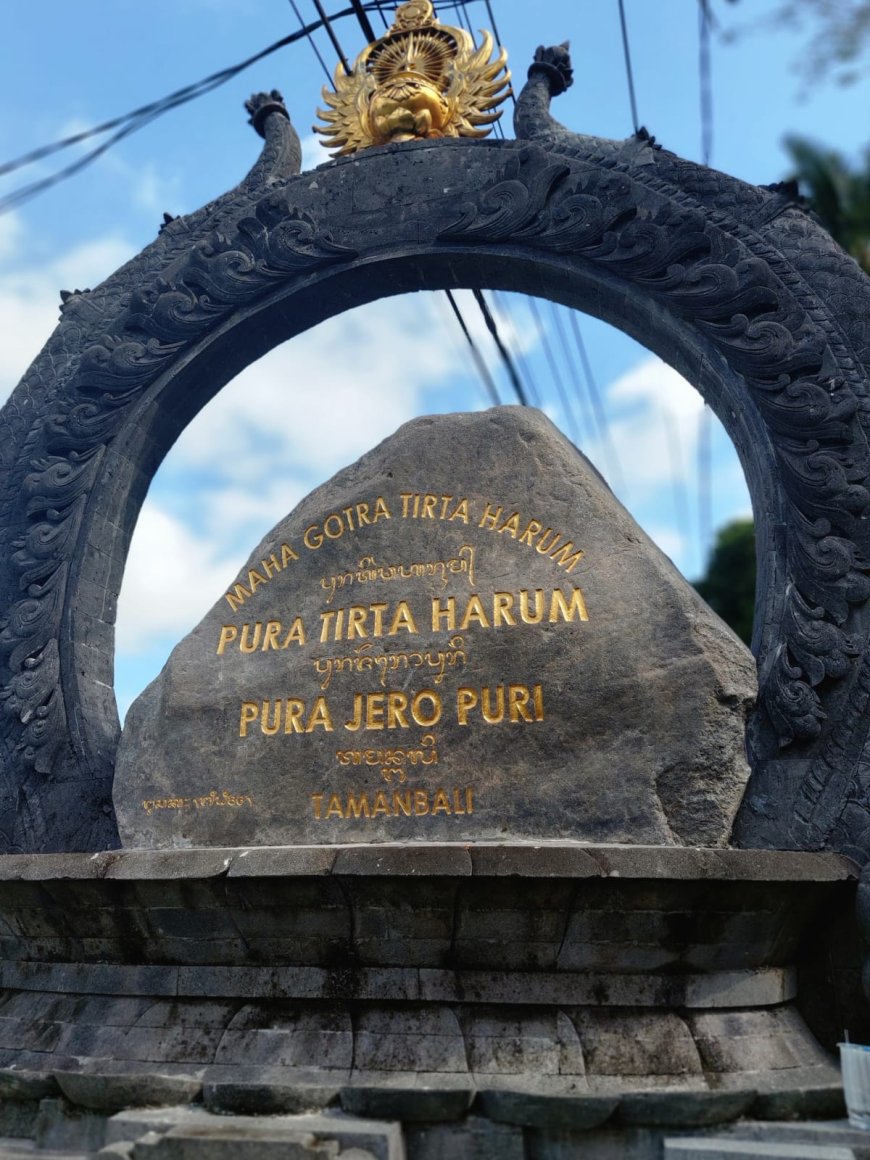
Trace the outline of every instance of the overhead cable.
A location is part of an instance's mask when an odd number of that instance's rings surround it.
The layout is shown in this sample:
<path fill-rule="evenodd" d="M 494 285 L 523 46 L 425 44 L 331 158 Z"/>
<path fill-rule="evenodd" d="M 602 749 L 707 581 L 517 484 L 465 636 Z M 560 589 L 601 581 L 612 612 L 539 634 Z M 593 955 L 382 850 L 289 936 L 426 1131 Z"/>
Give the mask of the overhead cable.
<path fill-rule="evenodd" d="M 492 297 L 499 313 L 505 321 L 514 358 L 518 366 L 529 396 L 533 404 L 539 408 L 542 404 L 543 397 L 539 389 L 524 352 L 521 338 L 512 313 L 511 304 L 504 293 L 492 290 Z"/>
<path fill-rule="evenodd" d="M 635 91 L 633 73 L 629 43 L 626 17 L 624 5 L 624 0 L 618 0 L 624 57 L 634 131 L 636 132 L 640 129 Z"/>
<path fill-rule="evenodd" d="M 607 416 L 604 408 L 598 383 L 594 375 L 580 327 L 576 311 L 570 311 L 569 315 L 573 336 L 584 372 L 585 380 L 595 419 L 598 437 L 602 447 L 606 465 L 606 472 L 614 490 L 619 492 L 624 502 L 627 500 L 627 487 L 619 456 L 610 434 Z"/>
<path fill-rule="evenodd" d="M 699 30 L 699 84 L 702 162 L 706 167 L 711 163 L 713 144 L 713 106 L 710 27 L 711 23 L 711 16 L 709 8 L 709 0 L 698 0 Z"/>
<path fill-rule="evenodd" d="M 551 345 L 548 331 L 543 321 L 535 298 L 529 296 L 528 305 L 536 326 L 541 337 L 545 355 L 559 398 L 566 425 L 570 428 L 571 437 L 575 443 L 579 444 L 581 440 L 574 413 L 571 408 L 563 377 L 558 367 Z"/>
<path fill-rule="evenodd" d="M 469 330 L 453 294 L 450 290 L 446 290 L 445 294 L 452 310 L 467 341 L 474 362 L 487 393 L 493 405 L 497 406 L 501 404 L 496 386 L 488 367 L 479 350 L 474 339 Z"/>
<path fill-rule="evenodd" d="M 333 82 L 333 77 L 314 39 L 312 32 L 307 32 L 307 38 L 312 49 L 327 79 L 327 83 L 331 85 Z M 305 28 L 304 21 L 295 0 L 288 0 L 296 16 L 301 28 Z"/>
<path fill-rule="evenodd" d="M 524 406 L 528 406 L 528 398 L 511 355 L 505 346 L 499 333 L 497 325 L 481 290 L 474 289 L 473 294 L 482 314 L 484 321 L 497 348 L 519 402 Z"/>

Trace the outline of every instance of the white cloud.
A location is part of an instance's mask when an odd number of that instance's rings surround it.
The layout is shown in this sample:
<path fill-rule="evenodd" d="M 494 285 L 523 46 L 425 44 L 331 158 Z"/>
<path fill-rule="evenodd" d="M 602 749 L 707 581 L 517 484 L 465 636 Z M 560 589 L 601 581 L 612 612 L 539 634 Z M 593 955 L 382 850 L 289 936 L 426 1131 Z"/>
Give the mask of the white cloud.
<path fill-rule="evenodd" d="M 0 271 L 0 317 L 3 321 L 3 341 L 0 345 L 0 404 L 4 401 L 50 336 L 58 321 L 61 289 L 89 288 L 99 283 L 132 255 L 133 247 L 117 235 L 108 235 L 83 244 L 65 253 L 41 262 L 23 264 L 19 257 L 28 239 L 25 229 L 14 213 L 0 218 L 0 258 L 5 258 L 4 267 Z"/>
<path fill-rule="evenodd" d="M 312 133 L 301 138 L 302 156 L 301 168 L 303 172 L 307 172 L 330 160 L 331 154 L 323 143 L 323 139 L 316 133 Z"/>
<path fill-rule="evenodd" d="M 241 567 L 248 552 L 224 556 L 211 542 L 197 537 L 177 519 L 152 502 L 144 506 L 138 522 L 128 559 L 119 606 L 116 646 L 120 654 L 133 654 L 153 646 L 157 637 L 186 632 L 206 614 L 229 581 Z"/>
<path fill-rule="evenodd" d="M 705 405 L 699 393 L 672 368 L 657 358 L 649 357 L 610 385 L 607 393 L 611 414 L 617 412 L 610 425 L 610 437 L 617 450 L 631 491 L 683 479 L 696 463 L 699 422 Z M 598 463 L 602 460 L 602 447 L 596 446 L 592 455 Z"/>

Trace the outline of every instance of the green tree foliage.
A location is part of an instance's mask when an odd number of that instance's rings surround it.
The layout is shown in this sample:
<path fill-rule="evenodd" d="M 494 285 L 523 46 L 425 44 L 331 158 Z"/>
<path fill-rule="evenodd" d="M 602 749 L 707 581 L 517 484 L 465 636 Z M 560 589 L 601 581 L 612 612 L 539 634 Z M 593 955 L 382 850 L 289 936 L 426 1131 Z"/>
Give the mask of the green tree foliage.
<path fill-rule="evenodd" d="M 720 529 L 710 556 L 705 576 L 695 583 L 695 588 L 713 609 L 748 645 L 751 641 L 754 612 L 756 569 L 754 525 L 752 519 L 738 519 L 730 522 Z"/>
<path fill-rule="evenodd" d="M 857 260 L 866 272 L 870 274 L 870 150 L 865 151 L 861 165 L 852 169 L 840 153 L 799 137 L 791 136 L 786 139 L 785 144 L 795 166 L 793 176 L 811 208 L 838 243 Z"/>

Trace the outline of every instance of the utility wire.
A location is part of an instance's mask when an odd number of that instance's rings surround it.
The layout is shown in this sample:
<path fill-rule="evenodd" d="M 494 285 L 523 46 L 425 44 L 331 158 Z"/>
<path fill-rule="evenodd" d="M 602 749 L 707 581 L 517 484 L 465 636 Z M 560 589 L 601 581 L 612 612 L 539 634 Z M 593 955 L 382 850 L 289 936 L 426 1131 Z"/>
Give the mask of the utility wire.
<path fill-rule="evenodd" d="M 556 329 L 570 381 L 574 386 L 573 398 L 576 404 L 579 400 L 576 410 L 582 415 L 582 424 L 578 421 L 578 425 L 585 429 L 590 439 L 594 437 L 594 421 L 587 393 L 581 390 L 582 374 L 577 364 L 574 352 L 569 344 L 559 307 L 551 301 L 550 305 L 550 314 L 554 321 Z"/>
<path fill-rule="evenodd" d="M 711 22 L 709 6 L 709 0 L 698 0 L 699 30 L 699 83 L 702 161 L 705 166 L 710 166 L 713 146 L 713 106 L 710 27 Z"/>
<path fill-rule="evenodd" d="M 511 309 L 511 304 L 503 293 L 496 291 L 492 291 L 492 297 L 499 312 L 503 317 L 507 325 L 509 338 L 513 351 L 513 356 L 518 366 L 530 398 L 535 406 L 541 407 L 543 397 L 539 389 L 523 350 L 522 343 Z"/>
<path fill-rule="evenodd" d="M 315 41 L 312 32 L 307 32 L 307 38 L 312 49 L 327 79 L 327 84 L 332 85 L 333 81 L 333 77 Z M 304 21 L 295 0 L 288 0 L 296 16 L 301 28 L 305 28 Z"/>
<path fill-rule="evenodd" d="M 571 436 L 575 443 L 579 444 L 581 440 L 574 413 L 571 407 L 563 378 L 557 364 L 551 345 L 547 329 L 544 324 L 536 300 L 532 297 L 528 297 L 529 308 L 537 328 L 542 337 L 545 356 L 554 382 L 556 387 L 565 421 L 571 431 Z"/>
<path fill-rule="evenodd" d="M 474 288 L 473 293 L 481 311 L 485 323 L 496 345 L 514 390 L 521 405 L 528 406 L 527 395 L 514 363 L 500 336 L 497 325 L 481 290 Z"/>
<path fill-rule="evenodd" d="M 600 391 L 593 372 L 581 331 L 576 311 L 570 311 L 569 314 L 573 336 L 584 372 L 586 384 L 595 418 L 598 437 L 607 465 L 607 473 L 612 483 L 614 490 L 619 492 L 627 503 L 627 488 L 619 456 L 611 438 L 606 413 L 604 409 Z"/>
<path fill-rule="evenodd" d="M 322 5 L 321 0 L 313 0 L 313 3 L 318 13 L 336 52 L 347 74 L 351 71 L 348 61 L 342 50 L 337 37 L 332 26 L 331 19 L 326 13 Z M 356 15 L 356 8 L 352 6 L 351 11 Z"/>
<path fill-rule="evenodd" d="M 497 389 L 488 367 L 475 342 L 469 330 L 452 292 L 446 289 L 445 295 L 469 345 L 472 357 L 481 379 L 493 405 L 497 406 L 501 404 Z"/>
<path fill-rule="evenodd" d="M 632 118 L 635 132 L 639 131 L 640 125 L 638 115 L 628 34 L 626 17 L 624 5 L 624 0 L 618 0 L 626 73 L 629 93 Z"/>
<path fill-rule="evenodd" d="M 353 8 L 366 39 L 367 43 L 374 42 L 377 38 L 363 6 L 360 0 L 351 0 Z"/>

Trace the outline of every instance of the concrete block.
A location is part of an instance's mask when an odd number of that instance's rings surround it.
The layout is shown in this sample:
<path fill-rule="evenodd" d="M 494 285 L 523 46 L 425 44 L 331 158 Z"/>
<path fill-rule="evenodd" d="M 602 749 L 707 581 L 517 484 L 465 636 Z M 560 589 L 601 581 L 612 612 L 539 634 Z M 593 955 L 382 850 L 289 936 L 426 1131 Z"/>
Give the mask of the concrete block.
<path fill-rule="evenodd" d="M 855 1154 L 849 1147 L 792 1143 L 768 1143 L 757 1141 L 743 1141 L 686 1137 L 681 1139 L 665 1139 L 664 1144 L 664 1160 L 855 1160 Z"/>

